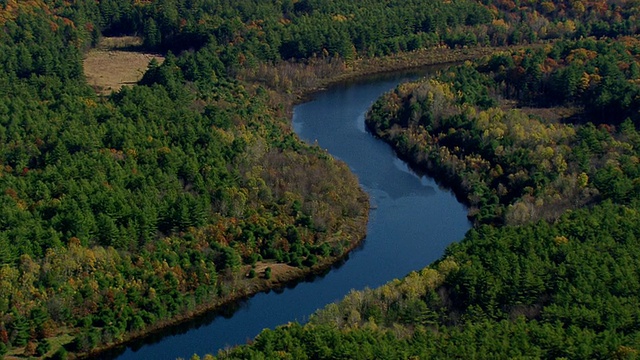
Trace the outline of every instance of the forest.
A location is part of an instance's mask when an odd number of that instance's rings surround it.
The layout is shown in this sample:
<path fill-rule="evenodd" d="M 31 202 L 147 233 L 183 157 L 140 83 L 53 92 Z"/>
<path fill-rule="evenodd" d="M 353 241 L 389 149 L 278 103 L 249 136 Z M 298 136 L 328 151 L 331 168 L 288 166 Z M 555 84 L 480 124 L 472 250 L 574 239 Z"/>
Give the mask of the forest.
<path fill-rule="evenodd" d="M 402 155 L 449 183 L 468 203 L 475 228 L 433 265 L 378 289 L 355 293 L 317 313 L 308 325 L 292 324 L 262 333 L 252 344 L 219 355 L 223 358 L 350 358 L 469 357 L 492 353 L 499 357 L 627 358 L 638 355 L 638 174 L 638 5 L 633 1 L 451 1 L 239 0 L 104 0 L 100 1 L 0 0 L 0 259 L 0 356 L 67 358 L 104 349 L 222 303 L 277 284 L 268 266 L 281 263 L 304 272 L 314 271 L 343 256 L 364 237 L 369 201 L 348 168 L 319 148 L 302 143 L 290 129 L 289 108 L 294 91 L 304 91 L 301 78 L 337 76 L 364 60 L 424 50 L 526 45 L 452 67 L 435 78 L 403 85 L 373 105 L 367 119 L 370 130 L 394 145 Z M 143 38 L 141 49 L 165 54 L 164 63 L 151 62 L 140 84 L 103 97 L 96 94 L 84 79 L 82 56 L 105 36 L 135 35 Z"/>

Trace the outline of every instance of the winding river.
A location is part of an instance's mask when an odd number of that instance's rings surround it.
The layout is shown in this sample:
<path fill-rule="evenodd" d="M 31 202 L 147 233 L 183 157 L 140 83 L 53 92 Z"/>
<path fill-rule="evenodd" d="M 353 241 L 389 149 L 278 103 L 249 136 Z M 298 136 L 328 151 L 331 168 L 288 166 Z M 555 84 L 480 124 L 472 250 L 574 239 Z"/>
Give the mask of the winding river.
<path fill-rule="evenodd" d="M 255 337 L 263 328 L 272 328 L 291 321 L 303 322 L 317 309 L 342 298 L 352 289 L 373 288 L 422 268 L 440 257 L 448 244 L 461 239 L 470 226 L 466 216 L 466 210 L 449 190 L 439 187 L 433 179 L 414 172 L 402 161 L 397 158 L 391 148 L 365 131 L 364 114 L 375 99 L 399 83 L 434 70 L 424 69 L 411 73 L 398 73 L 362 79 L 337 85 L 317 94 L 311 101 L 298 105 L 294 108 L 293 127 L 302 139 L 325 148 L 334 156 L 346 162 L 359 179 L 362 186 L 370 195 L 372 204 L 367 237 L 361 246 L 350 254 L 348 260 L 336 266 L 323 276 L 318 276 L 283 289 L 260 294 L 220 313 L 211 314 L 151 336 L 105 357 L 123 359 L 164 359 L 189 358 L 194 354 L 216 353 L 221 349 L 246 342 Z"/>

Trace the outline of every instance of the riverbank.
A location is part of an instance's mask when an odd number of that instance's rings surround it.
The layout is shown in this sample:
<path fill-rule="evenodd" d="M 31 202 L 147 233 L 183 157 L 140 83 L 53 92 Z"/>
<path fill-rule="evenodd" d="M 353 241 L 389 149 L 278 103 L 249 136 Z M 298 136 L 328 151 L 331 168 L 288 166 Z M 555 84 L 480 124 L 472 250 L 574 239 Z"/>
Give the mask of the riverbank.
<path fill-rule="evenodd" d="M 427 66 L 444 65 L 473 59 L 509 49 L 522 48 L 526 46 L 512 46 L 510 47 L 477 47 L 452 49 L 446 48 L 425 49 L 391 55 L 378 58 L 362 58 L 348 61 L 332 59 L 313 59 L 304 63 L 280 62 L 274 66 L 260 65 L 252 69 L 244 69 L 237 74 L 237 78 L 250 84 L 265 86 L 273 91 L 274 104 L 284 104 L 289 113 L 293 105 L 307 101 L 316 93 L 334 85 L 361 77 L 413 69 Z M 541 44 L 533 44 L 533 47 Z"/>
<path fill-rule="evenodd" d="M 470 48 L 451 49 L 447 48 L 425 49 L 418 50 L 411 52 L 396 54 L 380 58 L 370 58 L 358 59 L 347 65 L 343 73 L 325 79 L 321 79 L 320 83 L 313 87 L 304 89 L 296 94 L 304 101 L 315 92 L 321 91 L 327 87 L 342 82 L 352 80 L 359 77 L 411 69 L 416 68 L 435 65 L 442 65 L 464 61 L 492 54 L 507 49 L 506 47 L 474 47 Z"/>
<path fill-rule="evenodd" d="M 310 267 L 300 268 L 281 263 L 269 262 L 257 262 L 255 266 L 245 265 L 236 273 L 226 277 L 228 290 L 226 296 L 213 298 L 209 302 L 198 305 L 195 309 L 166 321 L 160 322 L 148 327 L 143 331 L 131 333 L 126 339 L 105 346 L 99 347 L 88 353 L 74 354 L 68 358 L 87 359 L 98 357 L 103 358 L 112 358 L 117 357 L 124 347 L 155 334 L 161 334 L 169 328 L 178 326 L 189 322 L 208 313 L 223 312 L 225 308 L 231 307 L 259 293 L 281 289 L 307 279 L 325 274 L 329 269 L 345 260 L 349 256 L 350 252 L 360 246 L 365 236 L 368 217 L 360 217 L 353 224 L 353 239 L 346 244 L 343 254 L 319 259 L 318 263 Z M 266 268 L 270 268 L 270 277 L 265 274 Z M 255 271 L 255 277 L 250 276 L 251 269 Z"/>

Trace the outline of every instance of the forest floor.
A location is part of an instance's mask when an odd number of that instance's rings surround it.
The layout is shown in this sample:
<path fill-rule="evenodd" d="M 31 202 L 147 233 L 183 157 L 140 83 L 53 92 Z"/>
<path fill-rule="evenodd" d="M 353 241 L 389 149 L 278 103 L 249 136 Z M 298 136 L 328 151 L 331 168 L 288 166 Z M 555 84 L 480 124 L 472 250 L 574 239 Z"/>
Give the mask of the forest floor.
<path fill-rule="evenodd" d="M 147 69 L 149 62 L 154 58 L 161 64 L 165 58 L 161 55 L 148 53 L 137 51 L 142 43 L 141 39 L 136 37 L 105 37 L 100 42 L 98 46 L 87 53 L 83 63 L 84 69 L 88 84 L 93 87 L 96 92 L 101 95 L 107 95 L 114 91 L 118 91 L 124 86 L 131 86 L 137 83 L 142 77 Z"/>

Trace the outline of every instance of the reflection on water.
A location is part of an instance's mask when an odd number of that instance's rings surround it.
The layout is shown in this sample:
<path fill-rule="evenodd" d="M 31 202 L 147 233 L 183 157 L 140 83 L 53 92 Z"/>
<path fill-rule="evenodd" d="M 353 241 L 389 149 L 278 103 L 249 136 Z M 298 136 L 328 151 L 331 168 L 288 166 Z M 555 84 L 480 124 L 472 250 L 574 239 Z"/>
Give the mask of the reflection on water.
<path fill-rule="evenodd" d="M 396 157 L 389 146 L 366 132 L 364 126 L 364 114 L 374 100 L 400 82 L 418 76 L 409 74 L 394 74 L 336 86 L 316 95 L 314 100 L 294 107 L 293 127 L 302 139 L 325 148 L 334 156 L 346 162 L 359 179 L 363 187 L 370 195 L 375 208 L 371 210 L 366 239 L 360 247 L 349 255 L 348 261 L 339 264 L 327 273 L 281 289 L 259 294 L 250 299 L 224 309 L 222 313 L 212 313 L 140 341 L 116 354 L 109 354 L 107 358 L 132 359 L 163 359 L 188 358 L 195 353 L 199 354 L 214 353 L 226 347 L 244 343 L 253 338 L 264 328 L 271 328 L 292 321 L 305 321 L 316 310 L 343 297 L 351 290 L 377 287 L 395 278 L 403 277 L 411 271 L 420 269 L 437 259 L 451 242 L 461 239 L 470 226 L 466 217 L 466 210 L 449 191 L 441 188 L 430 178 L 416 174 Z"/>

